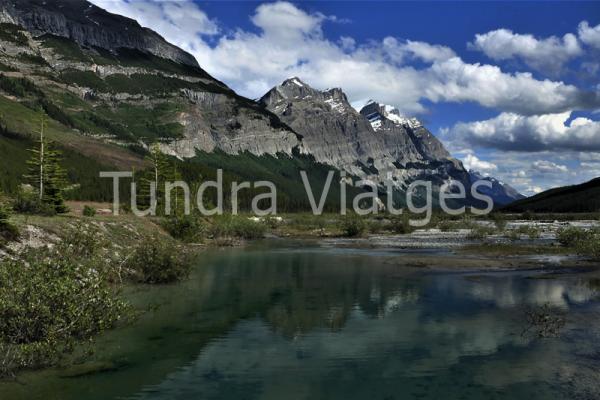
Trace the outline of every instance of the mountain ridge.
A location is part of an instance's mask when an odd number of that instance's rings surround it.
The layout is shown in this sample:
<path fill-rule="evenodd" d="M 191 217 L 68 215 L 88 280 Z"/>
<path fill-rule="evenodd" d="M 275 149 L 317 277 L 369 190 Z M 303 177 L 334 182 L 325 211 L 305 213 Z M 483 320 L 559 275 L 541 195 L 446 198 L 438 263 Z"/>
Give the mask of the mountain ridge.
<path fill-rule="evenodd" d="M 93 139 L 113 148 L 144 149 L 157 140 L 165 152 L 181 159 L 193 159 L 200 152 L 221 151 L 228 155 L 251 154 L 293 157 L 298 154 L 314 157 L 315 162 L 346 172 L 355 177 L 382 185 L 389 175 L 400 192 L 416 179 L 431 180 L 437 188 L 451 178 L 470 186 L 471 179 L 461 162 L 451 157 L 442 144 L 417 119 L 401 117 L 393 108 L 373 102 L 359 111 L 353 109 L 341 87 L 318 91 L 297 77 L 293 77 L 274 87 L 256 102 L 238 95 L 226 85 L 205 72 L 189 54 L 167 42 L 159 35 L 128 18 L 111 14 L 83 0 L 59 0 L 52 2 L 29 0 L 17 3 L 0 0 L 0 21 L 5 32 L 0 39 L 0 90 L 9 96 L 4 99 L 22 107 L 40 106 L 71 134 Z M 18 130 L 21 122 L 7 121 L 7 128 Z M 113 35 L 124 36 L 112 42 Z M 374 128 L 375 118 L 380 125 Z"/>

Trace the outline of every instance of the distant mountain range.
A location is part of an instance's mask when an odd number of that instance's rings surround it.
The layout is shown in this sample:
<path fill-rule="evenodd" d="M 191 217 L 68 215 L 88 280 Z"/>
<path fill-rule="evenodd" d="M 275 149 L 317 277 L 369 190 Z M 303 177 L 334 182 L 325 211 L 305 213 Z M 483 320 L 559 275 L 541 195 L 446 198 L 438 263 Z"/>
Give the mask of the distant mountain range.
<path fill-rule="evenodd" d="M 555 188 L 540 193 L 531 197 L 514 202 L 503 208 L 502 211 L 513 212 L 523 212 L 527 211 L 536 212 L 559 213 L 578 212 L 596 212 L 600 211 L 600 177 L 582 184 Z"/>
<path fill-rule="evenodd" d="M 393 107 L 371 101 L 358 111 L 352 107 L 342 89 L 316 90 L 298 78 L 292 78 L 273 88 L 258 101 L 244 98 L 204 71 L 190 54 L 170 44 L 152 30 L 140 26 L 136 21 L 109 13 L 83 0 L 0 0 L 0 121 L 5 131 L 28 137 L 35 128 L 35 111 L 41 106 L 51 119 L 49 135 L 78 156 L 91 160 L 90 164 L 123 168 L 143 168 L 141 156 L 150 143 L 159 141 L 164 151 L 183 160 L 209 160 L 212 168 L 223 167 L 235 175 L 263 174 L 251 178 L 262 179 L 267 175 L 277 175 L 272 169 L 262 174 L 261 160 L 277 158 L 289 169 L 308 164 L 322 172 L 326 165 L 380 186 L 389 177 L 400 194 L 415 179 L 431 180 L 436 188 L 450 179 L 461 181 L 467 188 L 480 174 L 466 170 L 460 161 L 451 157 L 441 142 L 415 118 L 403 116 Z M 489 193 L 498 204 L 506 204 L 523 197 L 512 188 L 492 178 L 485 178 L 494 184 Z M 250 157 L 255 168 L 231 167 L 240 164 L 231 157 Z M 0 153 L 19 145 L 0 138 Z M 0 160 L 0 167 L 20 171 L 23 166 L 3 165 Z M 299 178 L 284 176 L 290 185 Z"/>

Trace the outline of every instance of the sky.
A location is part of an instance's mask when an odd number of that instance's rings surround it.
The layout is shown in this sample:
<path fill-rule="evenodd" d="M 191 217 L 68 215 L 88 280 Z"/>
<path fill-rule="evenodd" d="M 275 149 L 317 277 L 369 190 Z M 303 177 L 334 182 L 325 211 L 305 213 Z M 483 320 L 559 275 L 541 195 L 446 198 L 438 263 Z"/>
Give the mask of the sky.
<path fill-rule="evenodd" d="M 289 2 L 221 1 L 91 0 L 97 5 L 111 12 L 131 17 L 195 56 L 202 68 L 244 96 L 256 99 L 287 78 L 297 76 L 315 88 L 341 87 L 356 108 L 370 99 L 397 107 L 404 115 L 418 117 L 466 167 L 496 177 L 529 196 L 552 187 L 579 183 L 600 176 L 600 2 L 496 2 L 304 1 Z"/>

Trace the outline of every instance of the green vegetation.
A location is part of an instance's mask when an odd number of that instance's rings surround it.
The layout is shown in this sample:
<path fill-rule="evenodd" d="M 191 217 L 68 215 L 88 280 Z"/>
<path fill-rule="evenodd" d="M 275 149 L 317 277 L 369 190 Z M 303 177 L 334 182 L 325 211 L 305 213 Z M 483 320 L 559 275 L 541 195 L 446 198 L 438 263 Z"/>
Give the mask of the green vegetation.
<path fill-rule="evenodd" d="M 109 283 L 106 275 L 108 266 L 102 254 L 94 247 L 89 248 L 88 244 L 95 241 L 96 233 L 89 230 L 73 229 L 67 236 L 71 240 L 66 240 L 52 249 L 32 250 L 17 260 L 6 260 L 0 263 L 0 375 L 12 374 L 20 369 L 44 367 L 58 363 L 64 355 L 72 352 L 77 343 L 91 339 L 100 332 L 113 326 L 124 318 L 127 307 Z"/>
<path fill-rule="evenodd" d="M 488 226 L 479 224 L 475 224 L 467 236 L 467 239 L 474 240 L 482 240 L 484 239 L 488 236 L 492 235 L 496 233 L 496 229 L 493 227 Z"/>
<path fill-rule="evenodd" d="M 85 205 L 82 212 L 83 216 L 88 217 L 94 217 L 96 214 L 96 209 L 88 205 Z"/>
<path fill-rule="evenodd" d="M 600 208 L 600 178 L 597 178 L 582 184 L 557 188 L 546 191 L 534 196 L 512 203 L 501 210 L 508 212 L 523 212 L 528 211 L 538 213 L 575 213 L 573 212 L 586 213 L 597 212 Z"/>
<path fill-rule="evenodd" d="M 174 238 L 186 242 L 197 242 L 202 240 L 204 236 L 206 228 L 205 225 L 200 217 L 193 214 L 191 215 L 185 215 L 181 213 L 176 213 L 175 215 L 164 218 L 162 225 L 167 232 Z"/>
<path fill-rule="evenodd" d="M 48 66 L 48 64 L 44 58 L 38 55 L 22 52 L 24 53 L 20 53 L 17 57 L 20 62 L 38 65 L 39 66 Z"/>
<path fill-rule="evenodd" d="M 66 173 L 60 164 L 61 162 L 61 153 L 54 146 L 44 135 L 45 125 L 45 121 L 42 114 L 40 124 L 39 139 L 36 147 L 30 150 L 32 154 L 31 158 L 27 163 L 29 167 L 28 174 L 24 176 L 35 191 L 37 191 L 39 201 L 50 207 L 57 213 L 63 213 L 67 211 L 63 198 L 63 191 L 66 185 Z"/>
<path fill-rule="evenodd" d="M 99 91 L 108 91 L 108 86 L 98 75 L 91 71 L 84 71 L 72 69 L 69 69 L 62 72 L 60 76 L 64 82 L 77 85 L 77 86 L 89 88 Z"/>
<path fill-rule="evenodd" d="M 406 213 L 401 215 L 395 216 L 391 218 L 391 229 L 393 233 L 400 234 L 410 234 L 416 229 L 410 225 L 409 221 L 409 217 Z"/>
<path fill-rule="evenodd" d="M 191 265 L 187 255 L 183 253 L 181 248 L 171 241 L 167 240 L 162 237 L 154 236 L 142 241 L 135 249 L 126 261 L 127 268 L 133 271 L 134 279 L 141 283 L 156 284 L 171 283 L 186 277 L 190 273 Z"/>
<path fill-rule="evenodd" d="M 361 236 L 365 231 L 367 227 L 365 219 L 358 215 L 354 214 L 350 214 L 342 219 L 341 224 L 341 228 L 345 236 L 350 237 L 354 237 Z"/>
<path fill-rule="evenodd" d="M 19 235 L 19 231 L 17 227 L 10 221 L 11 213 L 10 209 L 4 201 L 0 200 L 0 244 L 4 241 L 11 241 L 17 239 Z"/>
<path fill-rule="evenodd" d="M 0 74 L 0 89 L 6 92 L 11 95 L 19 97 L 34 96 L 41 96 L 44 94 L 36 86 L 35 84 L 28 79 L 24 78 L 17 78 L 9 77 L 3 74 Z"/>
<path fill-rule="evenodd" d="M 534 239 L 538 239 L 541 235 L 541 229 L 533 225 L 523 225 L 516 229 L 516 232 L 520 235 L 524 235 L 530 237 L 528 238 L 532 240 Z"/>
<path fill-rule="evenodd" d="M 79 46 L 73 41 L 69 39 L 49 34 L 45 34 L 39 38 L 42 42 L 42 47 L 51 48 L 57 54 L 58 54 L 64 58 L 72 61 L 91 62 L 91 58 L 85 55 L 80 46 Z"/>
<path fill-rule="evenodd" d="M 22 28 L 16 25 L 9 23 L 0 23 L 0 40 L 12 42 L 18 45 L 25 46 L 28 44 L 27 38 L 23 32 Z"/>
<path fill-rule="evenodd" d="M 266 225 L 243 216 L 226 214 L 216 216 L 211 219 L 211 225 L 208 229 L 208 235 L 214 239 L 220 240 L 225 239 L 232 239 L 234 238 L 252 240 L 250 239 L 259 239 L 263 237 L 266 231 Z"/>
<path fill-rule="evenodd" d="M 574 227 L 561 228 L 557 233 L 557 240 L 564 247 L 575 250 L 578 254 L 590 257 L 596 259 L 600 259 L 600 229 L 596 228 L 589 229 L 585 229 Z"/>

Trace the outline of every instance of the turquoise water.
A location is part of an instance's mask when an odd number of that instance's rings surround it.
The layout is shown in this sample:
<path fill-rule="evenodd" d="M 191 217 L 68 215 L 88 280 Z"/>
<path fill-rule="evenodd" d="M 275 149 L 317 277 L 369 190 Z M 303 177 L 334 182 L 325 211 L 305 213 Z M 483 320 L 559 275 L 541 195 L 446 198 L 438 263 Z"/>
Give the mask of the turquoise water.
<path fill-rule="evenodd" d="M 23 374 L 16 382 L 0 383 L 0 399 L 102 399 L 512 399 L 552 399 L 597 398 L 599 394 L 600 358 L 600 287 L 594 273 L 543 271 L 487 273 L 482 272 L 405 270 L 393 265 L 394 258 L 403 256 L 396 252 L 320 248 L 302 244 L 209 251 L 201 256 L 198 268 L 187 282 L 171 286 L 135 288 L 127 294 L 137 306 L 149 309 L 135 324 L 108 333 L 99 340 L 94 354 L 75 367 Z M 539 339 L 527 321 L 527 311 L 546 305 L 567 322 L 558 337 Z"/>

